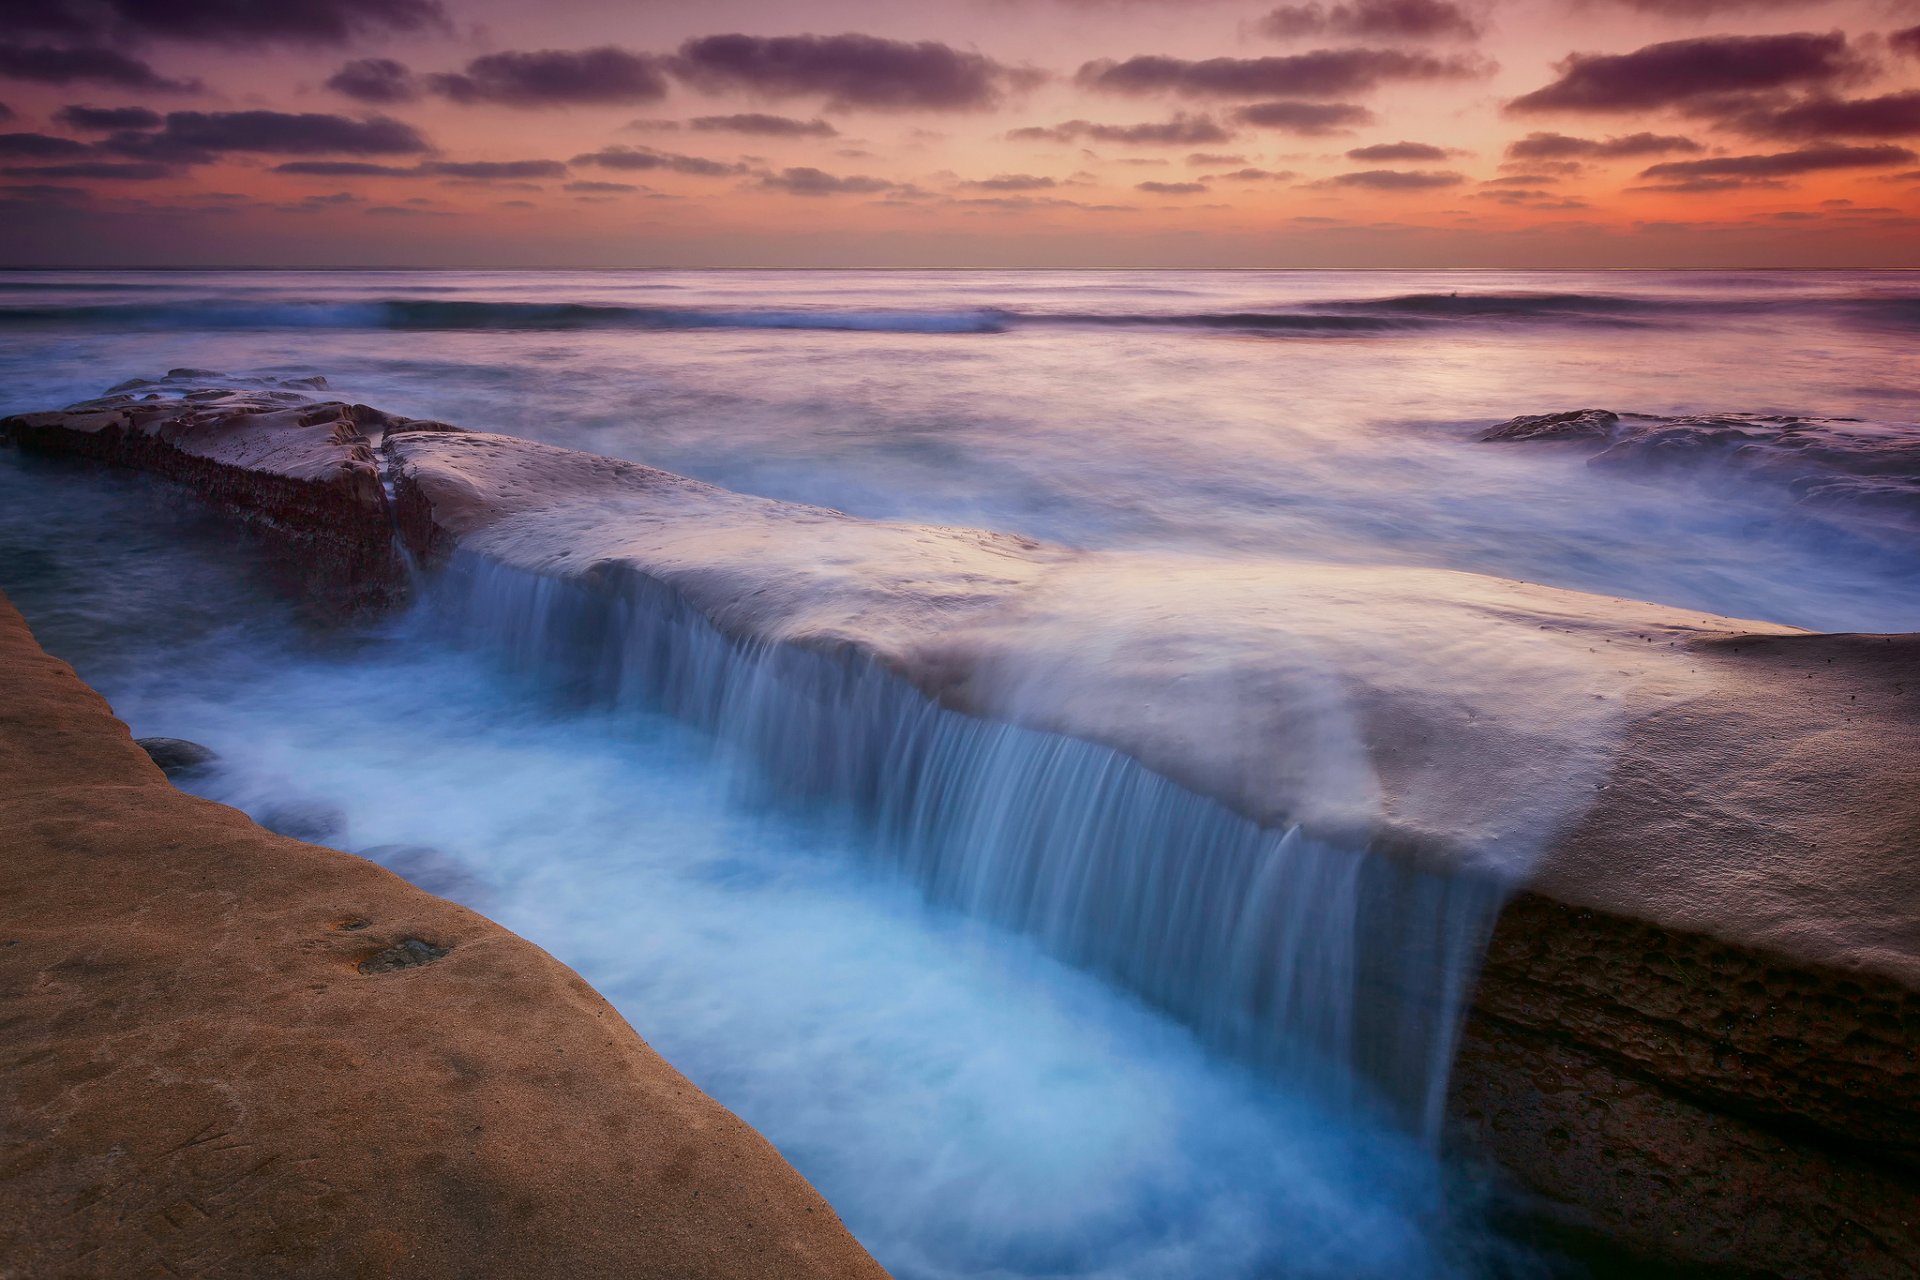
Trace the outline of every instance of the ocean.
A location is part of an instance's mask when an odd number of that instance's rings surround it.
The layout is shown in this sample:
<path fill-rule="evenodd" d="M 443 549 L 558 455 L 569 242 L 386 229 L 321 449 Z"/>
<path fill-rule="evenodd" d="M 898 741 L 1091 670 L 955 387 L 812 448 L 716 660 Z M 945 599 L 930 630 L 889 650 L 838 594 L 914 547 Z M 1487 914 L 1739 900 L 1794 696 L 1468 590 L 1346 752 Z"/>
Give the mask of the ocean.
<path fill-rule="evenodd" d="M 1908 544 L 1799 501 L 1800 491 L 1733 467 L 1591 467 L 1580 449 L 1478 439 L 1506 418 L 1578 409 L 1859 419 L 1894 438 L 1920 437 L 1920 276 L 1869 272 L 257 272 L 17 272 L 0 275 L 0 413 L 56 407 L 171 368 L 327 378 L 332 397 L 644 462 L 737 490 L 890 519 L 983 527 L 1084 547 L 1463 570 L 1818 630 L 1920 631 L 1920 564 Z M 1544 1276 L 1578 1265 L 1510 1231 L 1497 1192 L 1392 1117 L 1224 1049 L 1184 1015 L 1000 922 L 930 894 L 841 812 L 769 801 L 703 728 L 643 709 L 570 699 L 422 611 L 350 627 L 314 628 L 227 523 L 156 480 L 0 452 L 0 581 L 46 644 L 104 693 L 136 732 L 204 741 L 227 763 L 195 789 L 255 813 L 307 798 L 342 808 L 348 849 L 430 846 L 437 884 L 573 964 L 670 1062 L 764 1133 L 824 1193 L 878 1259 L 900 1277 Z M 1302 930 L 1330 929 L 1311 899 L 1293 903 Z"/>

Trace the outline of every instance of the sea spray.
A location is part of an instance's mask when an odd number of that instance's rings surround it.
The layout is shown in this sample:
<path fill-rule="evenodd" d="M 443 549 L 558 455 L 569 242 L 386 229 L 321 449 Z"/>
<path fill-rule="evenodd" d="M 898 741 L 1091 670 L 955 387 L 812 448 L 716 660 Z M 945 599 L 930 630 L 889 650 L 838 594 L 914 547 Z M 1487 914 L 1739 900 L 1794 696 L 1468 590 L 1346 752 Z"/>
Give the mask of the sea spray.
<path fill-rule="evenodd" d="M 1437 1135 L 1458 1013 L 1503 891 L 1491 881 L 1432 873 L 1367 851 L 1334 847 L 1296 830 L 1267 829 L 1101 745 L 978 718 L 939 706 L 863 655 L 725 638 L 672 589 L 643 575 L 606 568 L 583 583 L 521 572 L 463 551 L 430 591 L 426 624 L 502 654 L 513 668 L 540 676 L 577 703 L 664 711 L 707 730 L 760 800 L 798 806 L 829 806 L 857 824 L 870 855 L 903 871 L 934 901 L 1029 934 L 1066 960 L 1118 981 L 1188 1023 L 1219 1048 L 1308 1084 L 1333 1101 L 1356 1108 L 1388 1107 L 1429 1139 Z"/>

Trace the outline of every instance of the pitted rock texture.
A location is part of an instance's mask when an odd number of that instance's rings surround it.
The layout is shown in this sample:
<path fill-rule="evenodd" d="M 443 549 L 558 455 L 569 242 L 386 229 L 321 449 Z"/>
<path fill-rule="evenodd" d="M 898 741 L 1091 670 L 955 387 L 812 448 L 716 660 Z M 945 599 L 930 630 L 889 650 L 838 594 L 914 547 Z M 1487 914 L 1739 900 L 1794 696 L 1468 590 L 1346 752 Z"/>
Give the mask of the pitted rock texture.
<path fill-rule="evenodd" d="M 1449 1109 L 1454 1141 L 1494 1159 L 1553 1207 L 1557 1218 L 1650 1257 L 1755 1276 L 1911 1278 L 1920 1267 L 1920 993 L 1875 975 L 1832 970 L 1523 894 L 1509 906 L 1494 936 L 1455 1067 Z"/>
<path fill-rule="evenodd" d="M 677 1075 L 578 977 L 530 943 L 359 858 L 269 834 L 234 810 L 176 791 L 94 692 L 36 646 L 19 615 L 0 598 L 0 1027 L 0 1268 L 8 1276 L 473 1277 L 837 1280 L 884 1277 L 812 1188 L 754 1131 Z"/>
<path fill-rule="evenodd" d="M 1920 424 L 1869 422 L 1855 419 L 1739 414 L 1664 416 L 1586 409 L 1516 417 L 1481 434 L 1483 442 L 1559 442 L 1592 450 L 1589 466 L 1642 474 L 1697 475 L 1718 468 L 1784 488 L 1804 514 L 1909 544 L 1920 535 Z"/>

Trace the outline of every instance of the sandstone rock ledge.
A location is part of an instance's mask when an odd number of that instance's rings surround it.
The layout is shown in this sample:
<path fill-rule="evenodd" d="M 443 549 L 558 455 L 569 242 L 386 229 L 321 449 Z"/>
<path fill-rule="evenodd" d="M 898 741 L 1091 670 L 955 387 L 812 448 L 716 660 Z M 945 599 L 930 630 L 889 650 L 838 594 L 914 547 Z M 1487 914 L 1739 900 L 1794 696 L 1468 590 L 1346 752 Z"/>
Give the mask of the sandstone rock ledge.
<path fill-rule="evenodd" d="M 0 602 L 0 1081 L 0 1273 L 8 1276 L 627 1277 L 884 1277 L 820 1197 L 761 1137 L 670 1068 L 578 977 L 533 945 L 360 859 L 268 834 L 234 810 L 174 790 L 97 695 L 36 645 L 17 611 Z"/>

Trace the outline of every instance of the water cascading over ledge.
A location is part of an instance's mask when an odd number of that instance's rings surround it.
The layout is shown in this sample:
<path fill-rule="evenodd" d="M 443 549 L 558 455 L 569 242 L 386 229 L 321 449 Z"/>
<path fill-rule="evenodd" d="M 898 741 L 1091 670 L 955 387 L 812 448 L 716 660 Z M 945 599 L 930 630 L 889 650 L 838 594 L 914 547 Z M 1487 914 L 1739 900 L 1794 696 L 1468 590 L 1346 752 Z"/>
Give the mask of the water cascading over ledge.
<path fill-rule="evenodd" d="M 462 551 L 427 590 L 426 615 L 437 632 L 500 652 L 510 664 L 584 702 L 668 713 L 708 730 L 759 796 L 786 804 L 827 804 L 857 819 L 869 855 L 909 876 L 935 902 L 1031 935 L 1063 958 L 1112 978 L 1194 1027 L 1209 1043 L 1268 1069 L 1287 1073 L 1344 1106 L 1386 1107 L 1429 1138 L 1437 1136 L 1460 1007 L 1505 890 L 1494 878 L 1440 873 L 1254 822 L 1157 774 L 1110 747 L 944 709 L 864 654 L 727 638 L 672 588 L 633 570 L 606 565 L 590 585 L 520 571 Z"/>

